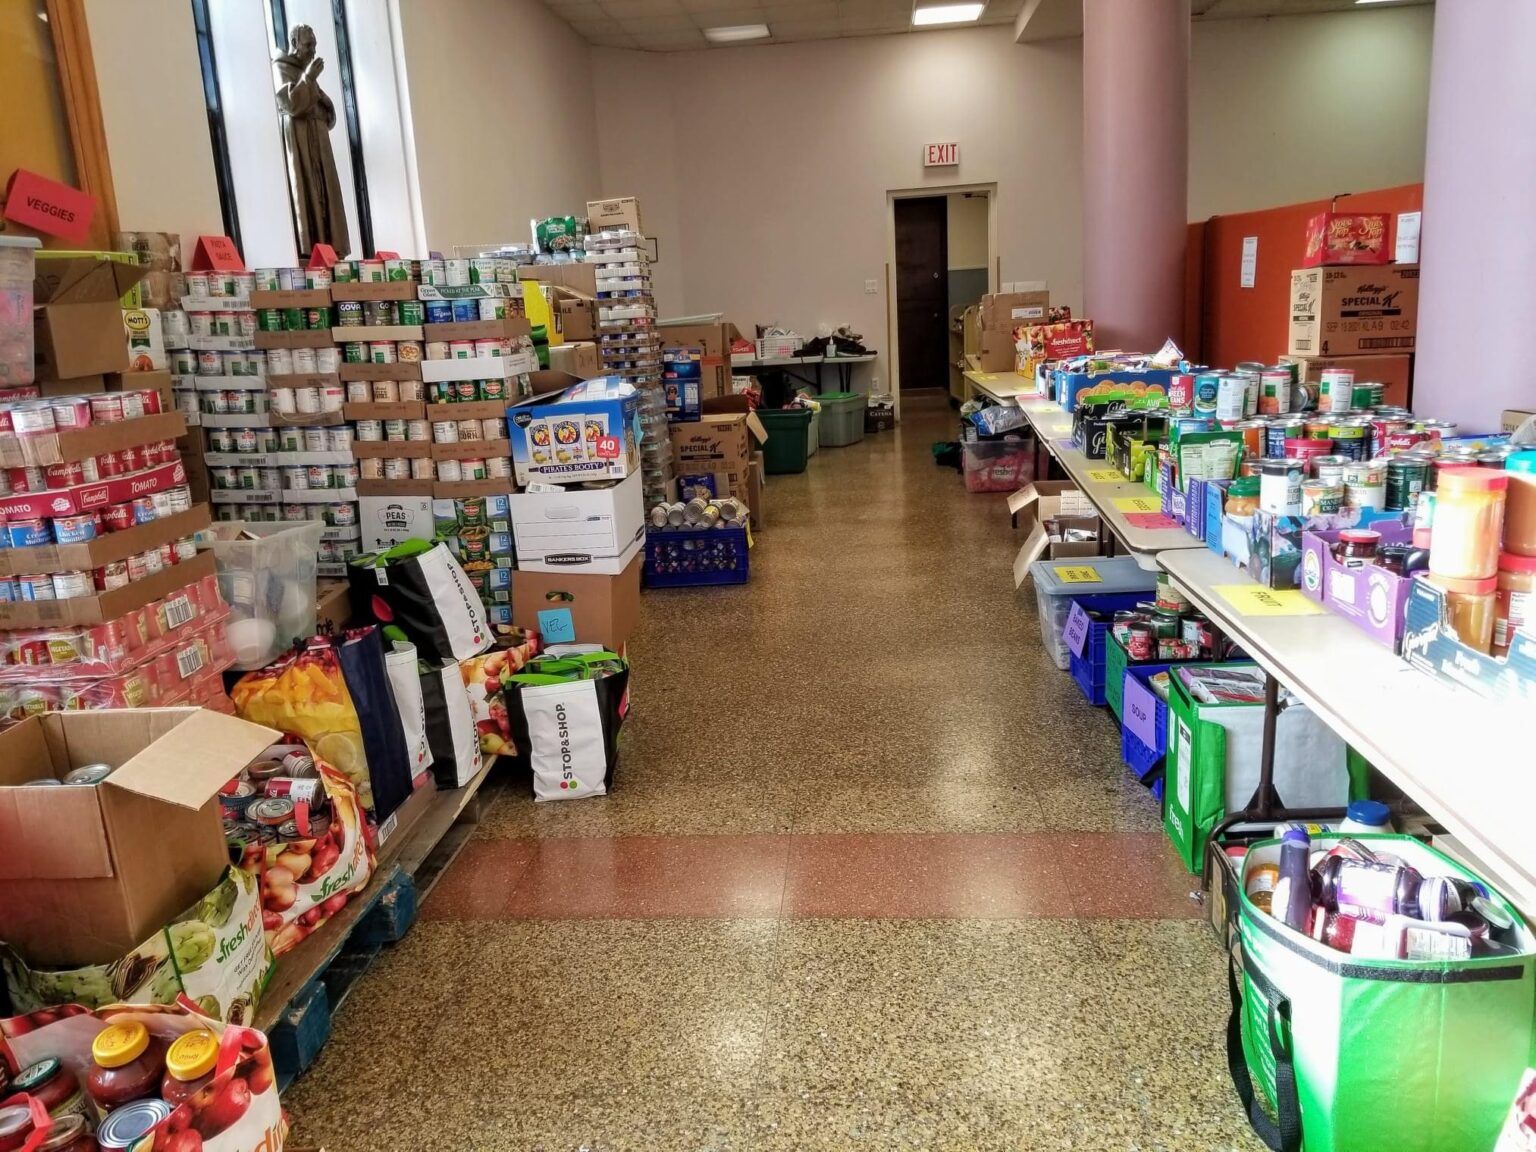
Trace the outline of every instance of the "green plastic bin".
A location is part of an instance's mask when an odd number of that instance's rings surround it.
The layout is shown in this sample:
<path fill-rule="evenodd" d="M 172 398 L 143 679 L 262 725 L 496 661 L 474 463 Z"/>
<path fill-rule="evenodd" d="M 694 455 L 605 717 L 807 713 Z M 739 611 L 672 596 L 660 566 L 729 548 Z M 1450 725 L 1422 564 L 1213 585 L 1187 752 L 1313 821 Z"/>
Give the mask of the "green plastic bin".
<path fill-rule="evenodd" d="M 862 441 L 864 437 L 864 411 L 867 406 L 865 395 L 859 393 L 841 392 L 822 393 L 817 399 L 821 405 L 819 441 L 821 447 L 837 447 L 846 446 Z"/>
<path fill-rule="evenodd" d="M 768 474 L 791 474 L 804 472 L 807 466 L 810 428 L 812 413 L 807 407 L 786 409 L 759 409 L 757 415 L 769 436 L 763 447 L 765 469 Z"/>

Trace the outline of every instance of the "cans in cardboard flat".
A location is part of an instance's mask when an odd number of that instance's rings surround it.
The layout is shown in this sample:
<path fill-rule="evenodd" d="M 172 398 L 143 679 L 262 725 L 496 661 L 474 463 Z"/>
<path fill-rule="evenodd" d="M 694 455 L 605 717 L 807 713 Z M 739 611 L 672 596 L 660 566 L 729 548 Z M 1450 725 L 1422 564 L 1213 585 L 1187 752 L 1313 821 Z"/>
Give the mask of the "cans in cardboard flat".
<path fill-rule="evenodd" d="M 53 541 L 46 519 L 33 519 L 12 521 L 4 525 L 9 547 L 15 548 L 47 545 Z"/>

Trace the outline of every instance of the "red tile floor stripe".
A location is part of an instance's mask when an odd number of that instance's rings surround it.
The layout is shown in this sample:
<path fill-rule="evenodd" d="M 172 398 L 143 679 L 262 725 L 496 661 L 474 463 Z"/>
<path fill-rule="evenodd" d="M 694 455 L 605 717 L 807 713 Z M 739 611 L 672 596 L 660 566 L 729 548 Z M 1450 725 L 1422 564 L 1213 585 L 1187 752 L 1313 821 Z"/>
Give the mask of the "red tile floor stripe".
<path fill-rule="evenodd" d="M 1046 832 L 1010 834 L 943 834 L 751 835 L 477 840 L 468 845 L 422 907 L 430 919 L 723 918 L 1189 918 L 1201 913 L 1188 896 L 1200 883 L 1185 873 L 1160 833 Z"/>

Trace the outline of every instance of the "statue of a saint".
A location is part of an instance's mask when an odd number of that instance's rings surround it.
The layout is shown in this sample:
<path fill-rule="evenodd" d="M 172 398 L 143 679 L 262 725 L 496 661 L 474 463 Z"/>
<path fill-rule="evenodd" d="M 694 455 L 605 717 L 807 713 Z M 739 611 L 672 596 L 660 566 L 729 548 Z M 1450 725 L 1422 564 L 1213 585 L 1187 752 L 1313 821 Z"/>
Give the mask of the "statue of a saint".
<path fill-rule="evenodd" d="M 300 263 L 305 261 L 315 243 L 329 244 L 343 257 L 351 250 L 344 202 L 336 169 L 329 133 L 336 123 L 335 107 L 317 83 L 325 62 L 316 54 L 316 37 L 311 26 L 300 24 L 291 29 L 289 51 L 276 57 L 274 64 L 276 91 L 294 215 L 297 225 Z"/>

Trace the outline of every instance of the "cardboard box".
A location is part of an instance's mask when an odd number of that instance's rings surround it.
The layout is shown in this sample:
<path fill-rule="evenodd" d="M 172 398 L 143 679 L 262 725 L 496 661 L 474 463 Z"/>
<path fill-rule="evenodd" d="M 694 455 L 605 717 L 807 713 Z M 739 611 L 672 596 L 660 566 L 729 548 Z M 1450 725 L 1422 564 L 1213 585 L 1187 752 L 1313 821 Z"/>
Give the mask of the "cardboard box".
<path fill-rule="evenodd" d="M 606 230 L 626 230 L 643 234 L 640 211 L 637 200 L 634 196 L 587 202 L 587 214 L 590 232 Z"/>
<path fill-rule="evenodd" d="M 34 288 L 37 377 L 58 380 L 129 370 L 130 362 L 124 332 L 121 298 L 138 284 L 148 271 L 131 264 L 89 256 L 37 261 Z"/>
<path fill-rule="evenodd" d="M 1446 606 L 1444 591 L 1427 580 L 1410 580 L 1400 654 L 1407 663 L 1442 682 L 1463 687 L 1483 697 L 1504 705 L 1513 715 L 1515 706 L 1536 706 L 1536 638 L 1520 631 L 1514 634 L 1509 652 L 1503 658 L 1485 654 L 1460 642 Z"/>
<path fill-rule="evenodd" d="M 597 330 L 597 311 L 595 299 L 588 295 L 568 288 L 560 287 L 554 290 L 554 316 L 556 326 L 565 341 L 595 341 Z"/>
<path fill-rule="evenodd" d="M 1319 383 L 1323 369 L 1340 368 L 1353 370 L 1357 383 L 1378 382 L 1384 385 L 1384 403 L 1406 407 L 1411 406 L 1412 388 L 1413 356 L 1408 353 L 1353 356 L 1305 356 L 1285 354 L 1278 359 L 1283 363 L 1299 364 L 1302 383 Z"/>
<path fill-rule="evenodd" d="M 1100 546 L 1098 537 L 1091 541 L 1068 541 L 1052 537 L 1046 526 L 1046 520 L 1064 521 L 1070 527 L 1092 528 L 1098 535 L 1100 527 L 1098 518 L 1086 497 L 1068 480 L 1037 480 L 1009 495 L 1008 506 L 1017 526 L 1025 531 L 1025 540 L 1014 561 L 1013 572 L 1016 587 L 1020 586 L 1028 573 L 1029 565 L 1039 559 L 1060 559 L 1097 555 Z"/>
<path fill-rule="evenodd" d="M 1306 241 L 1302 265 L 1306 267 L 1358 265 L 1383 265 L 1391 263 L 1393 256 L 1389 216 L 1383 213 L 1346 213 L 1324 212 L 1310 218 L 1306 228 Z"/>
<path fill-rule="evenodd" d="M 211 521 L 207 503 L 198 503 L 185 512 L 158 519 L 118 532 L 105 533 L 90 541 L 78 544 L 60 544 L 0 549 L 0 576 L 90 570 L 198 532 L 208 527 Z"/>
<path fill-rule="evenodd" d="M 977 362 L 980 371 L 990 373 L 1010 373 L 1016 371 L 1017 353 L 1012 328 L 982 329 L 978 334 L 978 345 Z"/>
<path fill-rule="evenodd" d="M 603 385 L 588 385 L 597 395 L 587 398 L 512 407 L 507 414 L 515 474 L 518 484 L 540 481 L 557 484 L 623 478 L 640 470 L 638 416 L 639 394 L 602 395 Z"/>
<path fill-rule="evenodd" d="M 80 461 L 148 443 L 178 439 L 187 433 L 185 417 L 178 411 L 167 411 L 134 419 L 89 425 L 85 427 L 38 435 L 10 436 L 0 439 L 0 466 L 12 468 Z"/>
<path fill-rule="evenodd" d="M 673 450 L 675 471 L 680 474 L 697 473 L 746 473 L 755 445 L 767 441 L 767 432 L 756 415 L 749 413 L 704 415 L 697 421 L 672 425 L 670 430 Z"/>
<path fill-rule="evenodd" d="M 980 299 L 980 330 L 1011 330 L 1017 326 L 1047 323 L 1049 316 L 1049 291 L 1038 291 L 986 294 Z"/>
<path fill-rule="evenodd" d="M 9 630 L 98 624 L 115 619 L 132 610 L 168 596 L 189 584 L 215 574 L 215 560 L 212 551 L 202 551 L 193 559 L 165 567 L 159 571 L 127 585 L 93 595 L 59 600 L 13 601 L 0 603 L 0 628 Z"/>
<path fill-rule="evenodd" d="M 1316 532 L 1304 530 L 1302 536 L 1303 553 L 1298 586 L 1304 595 L 1351 621 L 1382 644 L 1397 652 L 1404 623 L 1404 612 L 1412 577 L 1400 576 L 1373 563 L 1346 565 L 1334 558 L 1333 549 L 1340 535 L 1339 531 Z M 1410 543 L 1412 538 L 1410 525 L 1385 521 L 1374 528 L 1381 534 L 1383 544 Z"/>
<path fill-rule="evenodd" d="M 9 520 L 54 517 L 92 511 L 112 504 L 125 502 L 184 484 L 187 478 L 184 467 L 179 460 L 172 463 L 110 479 L 66 488 L 14 494 L 0 498 L 0 517 Z"/>
<path fill-rule="evenodd" d="M 702 399 L 732 395 L 732 369 L 731 350 L 732 342 L 742 337 L 734 324 L 726 322 L 718 324 L 662 324 L 658 326 L 664 349 L 696 350 L 699 356 Z"/>
<path fill-rule="evenodd" d="M 280 736 L 279 732 L 206 710 L 177 708 L 46 714 L 30 717 L 0 735 L 0 918 L 6 940 L 32 964 L 109 962 L 123 955 L 213 888 L 229 861 L 216 796 L 219 789 Z M 115 772 L 100 786 L 27 787 L 29 781 L 61 778 L 68 770 L 96 762 L 115 765 Z"/>
<path fill-rule="evenodd" d="M 350 626 L 353 614 L 349 585 L 343 581 L 323 581 L 317 586 L 316 605 L 316 631 L 339 633 Z"/>
<path fill-rule="evenodd" d="M 569 263 L 565 264 L 536 264 L 519 266 L 518 273 L 519 281 L 536 281 L 541 284 L 569 289 L 591 299 L 596 299 L 596 263 Z"/>
<path fill-rule="evenodd" d="M 1300 268 L 1291 273 L 1290 315 L 1287 353 L 1294 355 L 1346 356 L 1415 350 L 1420 267 L 1416 264 L 1371 267 Z"/>
<path fill-rule="evenodd" d="M 595 344 L 588 342 L 570 342 L 549 348 L 549 364 L 552 369 L 567 372 L 582 379 L 589 379 L 603 374 L 601 359 Z"/>
<path fill-rule="evenodd" d="M 612 488 L 593 490 L 530 491 L 511 495 L 509 505 L 519 569 L 549 572 L 580 571 L 612 575 L 620 574 L 637 554 L 644 539 L 645 523 L 641 479 L 637 473 Z"/>
<path fill-rule="evenodd" d="M 515 625 L 539 633 L 544 643 L 597 643 L 612 651 L 621 651 L 633 632 L 639 616 L 640 574 L 643 558 L 636 554 L 618 575 L 598 575 L 567 571 L 548 572 L 520 569 L 512 574 L 512 618 Z"/>
<path fill-rule="evenodd" d="M 412 539 L 430 541 L 436 535 L 431 494 L 411 495 L 359 495 L 359 508 L 360 547 L 366 552 L 380 551 Z"/>
<path fill-rule="evenodd" d="M 1505 432 L 1514 432 L 1528 419 L 1536 415 L 1536 409 L 1527 410 L 1513 409 L 1506 409 L 1501 414 L 1501 430 Z"/>

